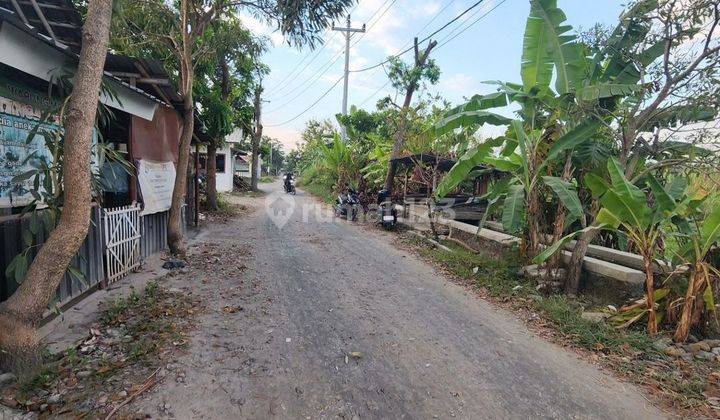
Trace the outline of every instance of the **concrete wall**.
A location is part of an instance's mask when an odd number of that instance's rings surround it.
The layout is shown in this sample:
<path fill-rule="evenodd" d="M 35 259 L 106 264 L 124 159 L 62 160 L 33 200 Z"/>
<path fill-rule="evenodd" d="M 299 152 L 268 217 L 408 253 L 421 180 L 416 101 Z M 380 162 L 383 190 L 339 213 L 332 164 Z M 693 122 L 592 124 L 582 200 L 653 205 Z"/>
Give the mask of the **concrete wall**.
<path fill-rule="evenodd" d="M 225 169 L 223 173 L 218 172 L 216 175 L 216 186 L 218 192 L 231 192 L 233 189 L 233 183 L 234 163 L 231 157 L 231 152 L 230 145 L 226 145 L 225 147 L 217 151 L 218 155 L 223 154 L 225 162 Z"/>
<path fill-rule="evenodd" d="M 594 246 L 593 252 L 589 252 L 583 261 L 584 280 L 582 285 L 585 290 L 603 290 L 612 289 L 614 298 L 625 298 L 640 294 L 643 289 L 645 276 L 643 272 L 634 268 L 633 260 L 638 256 L 608 248 Z M 459 239 L 471 248 L 480 247 L 486 250 L 489 243 L 495 244 L 491 248 L 498 246 L 512 247 L 520 245 L 520 238 L 498 231 L 484 228 L 480 230 L 475 226 L 453 220 L 441 218 L 436 221 L 436 226 L 451 238 Z M 428 230 L 429 226 L 426 207 L 422 206 L 405 205 L 397 207 L 401 215 L 400 222 L 419 230 Z M 568 262 L 571 252 L 562 250 L 563 259 Z M 603 252 L 597 252 L 600 247 Z"/>

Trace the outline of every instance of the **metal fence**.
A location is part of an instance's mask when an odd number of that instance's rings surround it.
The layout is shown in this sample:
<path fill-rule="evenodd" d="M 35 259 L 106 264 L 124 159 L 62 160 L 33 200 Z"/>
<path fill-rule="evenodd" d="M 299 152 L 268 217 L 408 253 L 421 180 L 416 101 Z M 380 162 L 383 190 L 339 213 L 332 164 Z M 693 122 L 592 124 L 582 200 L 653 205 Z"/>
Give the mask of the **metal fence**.
<path fill-rule="evenodd" d="M 63 278 L 57 292 L 57 301 L 63 302 L 84 292 L 104 280 L 105 276 L 103 268 L 103 243 L 102 238 L 100 208 L 96 206 L 92 208 L 91 222 L 87 236 L 76 256 L 72 260 L 71 265 L 79 269 L 85 276 L 82 280 L 68 274 Z M 20 218 L 15 217 L 0 223 L 0 301 L 5 300 L 14 293 L 18 286 L 14 278 L 9 280 L 5 275 L 6 268 L 15 256 L 24 250 L 23 232 L 29 231 L 31 218 L 28 216 Z M 28 260 L 32 261 L 41 245 L 46 241 L 47 235 L 42 230 L 35 236 L 35 246 L 28 251 Z"/>
<path fill-rule="evenodd" d="M 107 209 L 103 209 L 103 229 L 105 250 L 105 268 L 108 282 L 111 283 L 127 275 L 141 265 L 140 252 L 141 224 L 140 219 L 141 207 L 136 204 L 127 206 Z"/>
<path fill-rule="evenodd" d="M 103 209 L 95 205 L 92 210 L 91 223 L 87 236 L 71 264 L 85 275 L 82 280 L 68 274 L 64 278 L 57 290 L 57 301 L 61 305 L 103 282 L 114 280 L 110 275 L 106 257 L 108 238 L 103 232 L 111 232 L 118 223 L 128 223 L 126 221 L 103 218 Z M 24 250 L 23 232 L 30 230 L 30 217 L 13 217 L 0 222 L 0 301 L 4 301 L 15 292 L 18 286 L 14 278 L 7 278 L 5 272 L 8 265 L 16 255 Z M 139 255 L 142 261 L 154 253 L 167 249 L 167 233 L 168 211 L 138 217 L 140 229 L 139 246 Z M 28 252 L 28 260 L 31 262 L 40 246 L 46 241 L 47 235 L 41 231 L 35 238 L 35 247 Z M 136 249 L 128 246 L 123 252 L 135 256 Z M 125 236 L 132 236 L 132 230 L 125 226 Z M 133 260 L 129 260 L 131 267 L 137 267 Z M 185 234 L 187 229 L 183 222 L 182 227 Z M 185 207 L 181 220 L 185 220 Z M 103 226 L 107 220 L 108 228 Z M 111 213 L 114 209 L 108 209 Z"/>

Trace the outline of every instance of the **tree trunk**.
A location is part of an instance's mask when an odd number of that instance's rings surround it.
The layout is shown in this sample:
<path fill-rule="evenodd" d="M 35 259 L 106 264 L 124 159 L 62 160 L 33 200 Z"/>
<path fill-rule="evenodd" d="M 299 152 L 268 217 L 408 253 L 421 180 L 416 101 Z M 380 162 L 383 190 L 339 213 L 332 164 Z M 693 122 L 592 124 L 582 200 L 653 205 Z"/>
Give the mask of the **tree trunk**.
<path fill-rule="evenodd" d="M 179 154 L 172 196 L 171 207 L 169 213 L 167 238 L 170 251 L 173 255 L 184 255 L 185 251 L 183 243 L 182 222 L 182 206 L 184 202 L 187 186 L 187 178 L 190 150 L 194 124 L 194 110 L 192 106 L 192 97 L 190 93 L 185 99 L 184 122 L 180 137 Z"/>
<path fill-rule="evenodd" d="M 655 335 L 657 332 L 657 324 L 654 297 L 654 273 L 652 256 L 643 255 L 646 278 L 646 301 L 648 312 L 648 323 L 647 327 L 649 335 Z"/>
<path fill-rule="evenodd" d="M 674 342 L 685 342 L 696 319 L 695 313 L 697 312 L 696 308 L 702 305 L 702 296 L 707 286 L 706 276 L 708 276 L 707 269 L 703 263 L 699 263 L 694 268 L 691 273 L 680 319 L 675 332 L 674 337 Z"/>
<path fill-rule="evenodd" d="M 588 248 L 591 243 L 599 233 L 600 229 L 592 229 L 582 233 L 580 237 L 577 241 L 573 250 L 570 260 L 566 266 L 567 272 L 567 276 L 565 280 L 565 292 L 568 294 L 576 294 L 579 292 L 580 280 L 582 272 L 583 261 Z"/>
<path fill-rule="evenodd" d="M 81 51 L 73 89 L 68 105 L 64 126 L 63 165 L 64 204 L 59 222 L 37 254 L 23 282 L 15 293 L 5 302 L 0 305 L 0 363 L 16 369 L 20 368 L 23 361 L 36 361 L 38 340 L 35 328 L 43 313 L 54 296 L 58 286 L 74 256 L 86 237 L 90 222 L 91 210 L 91 158 L 92 138 L 104 65 L 107 52 L 112 6 L 111 0 L 89 0 L 86 22 L 83 27 Z"/>
<path fill-rule="evenodd" d="M 188 0 L 181 0 L 180 5 L 181 11 L 180 15 L 182 36 L 182 50 L 179 55 L 181 83 L 181 91 L 183 98 L 183 116 L 184 122 L 180 138 L 179 153 L 175 179 L 171 201 L 171 207 L 169 213 L 167 235 L 168 245 L 172 254 L 183 256 L 185 252 L 182 229 L 182 207 L 187 187 L 187 175 L 192 136 L 194 131 L 194 112 L 193 89 L 194 66 L 192 60 L 192 39 L 188 21 L 189 7 Z"/>
<path fill-rule="evenodd" d="M 401 119 L 396 133 L 394 137 L 393 147 L 387 173 L 384 187 L 388 192 L 388 197 L 392 194 L 394 179 L 397 169 L 397 164 L 392 159 L 399 157 L 405 144 L 405 139 L 407 128 L 407 116 L 414 92 L 418 86 L 419 80 L 415 81 L 411 81 L 407 88 L 402 108 L 400 114 Z M 425 65 L 432 49 L 437 45 L 437 41 L 430 41 L 424 52 L 420 56 L 418 48 L 418 40 L 416 37 L 414 41 L 415 51 L 415 64 L 412 72 L 420 74 L 422 69 Z"/>
<path fill-rule="evenodd" d="M 555 243 L 560 240 L 563 236 L 568 211 L 563 204 L 559 201 L 557 205 L 557 212 L 553 226 L 553 234 L 551 244 Z M 566 160 L 563 171 L 562 179 L 568 182 L 571 178 L 573 170 L 572 165 L 572 154 L 569 150 L 566 154 Z M 556 269 L 560 267 L 562 262 L 562 252 L 556 252 L 551 258 L 548 264 L 548 273 L 550 273 L 552 269 Z"/>
<path fill-rule="evenodd" d="M 407 106 L 404 106 L 401 116 L 402 119 L 395 135 L 391 157 L 388 167 L 384 188 L 388 191 L 388 196 L 392 193 L 394 181 L 397 169 L 397 163 L 392 159 L 399 157 L 404 146 L 405 132 L 407 123 L 405 119 L 406 115 Z M 409 103 L 412 97 L 412 92 L 408 90 L 409 96 L 406 94 L 406 103 Z"/>
<path fill-rule="evenodd" d="M 207 166 L 206 177 L 206 190 L 207 206 L 209 210 L 214 211 L 218 210 L 216 179 L 217 168 L 216 164 L 217 148 L 217 140 L 214 140 L 207 145 L 207 158 L 206 162 Z"/>
<path fill-rule="evenodd" d="M 541 213 L 540 208 L 539 195 L 536 187 L 531 189 L 528 194 L 527 199 L 528 208 L 527 212 L 528 222 L 528 242 L 526 250 L 528 257 L 533 258 L 540 252 L 541 235 L 540 228 L 540 221 Z"/>

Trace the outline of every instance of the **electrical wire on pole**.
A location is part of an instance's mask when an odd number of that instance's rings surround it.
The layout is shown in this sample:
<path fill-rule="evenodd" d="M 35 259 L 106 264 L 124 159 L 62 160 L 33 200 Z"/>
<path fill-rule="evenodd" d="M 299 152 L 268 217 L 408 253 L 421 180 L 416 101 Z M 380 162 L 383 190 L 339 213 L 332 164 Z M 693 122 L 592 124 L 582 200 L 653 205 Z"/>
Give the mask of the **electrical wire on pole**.
<path fill-rule="evenodd" d="M 473 21 L 459 32 L 454 35 L 450 34 L 441 40 L 438 48 L 440 48 L 447 44 L 468 30 L 476 24 L 495 10 L 504 4 L 508 0 L 501 0 L 493 7 Z"/>
<path fill-rule="evenodd" d="M 341 77 L 336 80 L 332 86 L 328 89 L 315 101 L 301 112 L 290 119 L 281 123 L 270 124 L 266 127 L 275 127 L 285 125 L 299 118 L 308 111 L 313 108 L 335 88 L 344 77 Z M 450 37 L 443 38 L 443 42 L 438 48 L 448 43 L 466 31 L 507 1 L 501 0 L 498 4 L 458 32 Z M 420 42 L 426 41 L 446 28 L 461 18 L 473 9 L 483 3 L 486 0 L 479 0 L 453 19 L 447 22 L 441 27 L 429 35 L 423 38 Z M 384 61 L 369 67 L 356 70 L 350 70 L 349 73 L 358 72 L 362 72 L 381 67 L 390 60 Z M 385 84 L 372 95 L 363 101 L 364 103 L 390 83 L 389 79 Z M 395 55 L 396 58 L 412 50 L 413 46 Z"/>
<path fill-rule="evenodd" d="M 344 77 L 344 81 L 342 105 L 342 114 L 347 116 L 347 102 L 349 82 L 349 71 L 350 49 L 350 38 L 356 33 L 365 33 L 366 29 L 366 25 L 364 23 L 361 28 L 352 28 L 350 15 L 347 15 L 346 27 L 337 27 L 333 26 L 332 30 L 341 32 L 345 39 L 345 56 Z M 347 141 L 347 130 L 344 125 L 340 127 L 343 141 Z"/>
<path fill-rule="evenodd" d="M 303 73 L 312 62 L 316 60 L 327 45 L 329 40 L 326 40 L 316 52 L 315 50 L 315 54 L 306 54 L 293 68 L 272 90 L 273 96 L 284 89 L 292 81 L 291 77 L 294 75 L 296 70 L 310 57 L 312 58 L 297 74 L 298 76 Z M 352 14 L 356 10 L 360 3 L 360 1 L 358 1 L 349 13 Z M 330 32 L 333 38 L 336 33 L 331 31 L 331 29 L 328 29 L 325 31 L 326 35 Z"/>
<path fill-rule="evenodd" d="M 416 37 L 419 37 L 421 33 L 433 23 L 437 18 L 441 16 L 443 12 L 449 8 L 456 0 L 450 0 L 442 6 L 443 7 L 436 12 L 431 19 L 428 20 L 420 30 L 416 33 Z M 390 82 L 388 79 L 385 83 L 372 94 L 364 99 L 358 106 L 361 107 L 386 87 Z M 372 73 L 367 77 L 371 77 L 379 71 L 382 66 L 374 69 Z M 399 51 L 403 50 L 408 45 L 408 41 L 399 48 Z"/>
<path fill-rule="evenodd" d="M 339 83 L 343 78 L 341 77 L 336 80 L 332 86 L 328 89 L 315 101 L 309 106 L 299 113 L 290 119 L 280 123 L 266 125 L 266 127 L 275 127 L 285 125 L 295 120 L 311 109 L 331 92 Z"/>
<path fill-rule="evenodd" d="M 343 55 L 343 51 L 341 50 L 317 70 L 315 74 L 306 79 L 294 88 L 284 94 L 285 97 L 292 95 L 296 92 L 298 93 L 278 106 L 274 107 L 266 112 L 271 113 L 283 108 L 298 98 L 324 76 L 327 72 Z M 397 0 L 393 0 L 390 2 L 386 2 L 382 5 L 371 15 L 369 20 L 371 21 L 383 10 L 379 17 L 375 21 L 370 23 L 367 30 L 369 30 L 375 25 L 376 25 L 389 9 Z M 357 41 L 349 47 L 354 47 L 357 43 Z M 365 35 L 363 33 L 360 37 Z"/>
<path fill-rule="evenodd" d="M 454 23 L 460 19 L 465 15 L 476 7 L 483 3 L 486 0 L 479 0 L 466 9 L 460 14 L 451 20 L 446 23 L 441 27 L 436 30 L 432 33 L 420 40 L 419 43 L 425 42 Z M 367 71 L 378 67 L 388 63 L 391 59 L 386 59 L 386 60 L 371 66 L 365 68 L 354 70 L 350 70 L 351 73 L 355 73 Z M 414 46 L 411 46 L 402 51 L 394 56 L 392 57 L 399 57 L 413 50 Z"/>

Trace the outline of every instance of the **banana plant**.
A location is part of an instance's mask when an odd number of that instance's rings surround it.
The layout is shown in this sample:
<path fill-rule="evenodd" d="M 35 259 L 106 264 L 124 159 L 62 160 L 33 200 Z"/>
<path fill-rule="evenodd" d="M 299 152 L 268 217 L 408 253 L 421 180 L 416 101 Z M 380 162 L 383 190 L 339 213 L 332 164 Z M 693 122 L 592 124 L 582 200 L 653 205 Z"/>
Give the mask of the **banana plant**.
<path fill-rule="evenodd" d="M 365 180 L 376 187 L 380 187 L 384 181 L 384 176 L 387 170 L 392 149 L 392 143 L 385 137 L 376 134 L 372 134 L 367 138 L 374 145 L 367 153 L 367 165 L 362 168 L 361 171 Z"/>
<path fill-rule="evenodd" d="M 436 191 L 440 197 L 455 189 L 472 171 L 470 163 L 487 165 L 509 172 L 514 181 L 502 192 L 504 197 L 503 221 L 505 229 L 514 232 L 521 230 L 529 220 L 528 233 L 531 250 L 538 247 L 539 227 L 533 225 L 538 219 L 540 200 L 538 189 L 544 185 L 558 197 L 560 203 L 572 217 L 583 217 L 583 208 L 576 191 L 580 183 L 572 178 L 553 176 L 552 169 L 562 157 L 593 142 L 599 130 L 609 125 L 613 117 L 613 110 L 627 98 L 634 98 L 644 94 L 646 87 L 641 84 L 638 66 L 646 66 L 663 53 L 657 44 L 630 57 L 627 53 L 630 47 L 645 37 L 651 25 L 642 17 L 658 6 L 657 0 L 641 0 L 629 9 L 611 35 L 606 48 L 591 57 L 572 33 L 562 10 L 558 8 L 556 0 L 531 0 L 531 8 L 525 28 L 521 69 L 522 84 L 497 82 L 499 92 L 493 95 L 475 96 L 467 103 L 451 110 L 436 126 L 436 133 L 442 133 L 459 128 L 486 124 L 511 126 L 502 145 L 495 145 L 497 139 L 492 139 L 468 152 L 446 176 Z M 520 105 L 520 121 L 511 121 L 490 109 L 503 106 L 510 102 Z"/>
<path fill-rule="evenodd" d="M 685 239 L 685 244 L 673 259 L 678 262 L 689 266 L 688 284 L 683 302 L 683 306 L 680 318 L 678 322 L 674 336 L 674 342 L 686 342 L 691 328 L 701 319 L 700 315 L 704 310 L 714 312 L 715 306 L 713 283 L 713 278 L 720 278 L 720 271 L 709 262 L 711 251 L 720 239 L 720 207 L 716 207 L 703 221 L 694 224 L 686 223 L 680 223 L 681 234 Z"/>
<path fill-rule="evenodd" d="M 668 233 L 667 229 L 674 224 L 686 225 L 682 221 L 686 220 L 689 213 L 696 211 L 704 198 L 688 192 L 678 182 L 666 188 L 651 174 L 646 175 L 646 184 L 652 195 L 652 205 L 645 192 L 626 178 L 623 170 L 617 159 L 609 158 L 607 168 L 610 179 L 610 184 L 596 176 L 586 180 L 599 199 L 602 206 L 592 226 L 568 235 L 547 248 L 535 258 L 534 262 L 540 264 L 548 259 L 578 235 L 589 231 L 602 229 L 624 234 L 633 242 L 634 246 L 643 259 L 646 295 L 645 301 L 648 318 L 647 330 L 650 335 L 656 334 L 659 321 L 656 311 L 655 299 L 663 295 L 655 291 L 655 271 L 654 267 L 659 239 Z M 718 224 L 720 220 L 720 212 L 717 220 L 709 225 L 715 228 L 708 227 L 704 238 L 713 243 L 720 231 Z"/>

